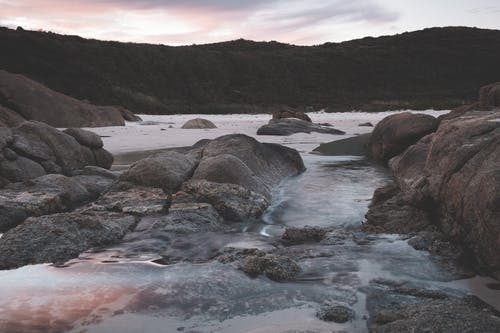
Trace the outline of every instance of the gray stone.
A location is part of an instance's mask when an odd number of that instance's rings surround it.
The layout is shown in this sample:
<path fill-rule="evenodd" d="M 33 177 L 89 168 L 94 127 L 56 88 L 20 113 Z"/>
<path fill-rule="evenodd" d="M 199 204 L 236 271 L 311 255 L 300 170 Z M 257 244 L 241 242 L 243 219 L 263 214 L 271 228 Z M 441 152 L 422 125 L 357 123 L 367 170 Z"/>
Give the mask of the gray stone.
<path fill-rule="evenodd" d="M 77 256 L 82 252 L 93 247 L 105 246 L 116 242 L 135 226 L 136 220 L 133 216 L 129 216 L 118 213 L 113 213 L 105 211 L 81 210 L 70 213 L 64 213 L 30 218 L 20 225 L 6 232 L 0 240 L 0 269 L 10 269 L 29 264 L 52 263 L 62 263 Z"/>
<path fill-rule="evenodd" d="M 291 259 L 287 257 L 271 254 L 264 255 L 251 255 L 245 258 L 241 264 L 240 269 L 249 275 L 254 277 L 263 274 L 271 280 L 279 282 L 292 280 L 301 271 L 300 267 Z"/>
<path fill-rule="evenodd" d="M 328 134 L 341 135 L 345 134 L 345 132 L 329 127 L 323 126 L 309 122 L 304 120 L 292 118 L 285 118 L 281 119 L 271 119 L 268 124 L 260 127 L 257 131 L 257 135 L 271 135 L 286 136 L 298 133 L 308 133 L 315 132 Z"/>
<path fill-rule="evenodd" d="M 69 128 L 62 131 L 76 139 L 76 141 L 82 145 L 86 146 L 93 149 L 98 149 L 103 147 L 103 143 L 102 139 L 98 135 L 93 132 L 81 129 L 82 128 Z"/>
<path fill-rule="evenodd" d="M 191 177 L 195 169 L 199 162 L 199 156 L 192 154 L 184 154 L 172 151 L 158 153 L 138 161 L 133 164 L 120 176 L 120 180 L 130 182 L 138 185 L 162 188 L 168 191 L 173 192 L 179 188 L 184 181 Z"/>
<path fill-rule="evenodd" d="M 200 118 L 196 118 L 188 121 L 180 128 L 185 129 L 208 129 L 217 128 L 216 125 L 212 122 L 208 120 Z"/>
<path fill-rule="evenodd" d="M 368 147 L 371 137 L 371 133 L 367 133 L 369 134 L 364 134 L 345 139 L 333 141 L 331 142 L 322 144 L 318 147 L 312 151 L 326 155 L 333 156 L 363 156 L 368 155 Z"/>

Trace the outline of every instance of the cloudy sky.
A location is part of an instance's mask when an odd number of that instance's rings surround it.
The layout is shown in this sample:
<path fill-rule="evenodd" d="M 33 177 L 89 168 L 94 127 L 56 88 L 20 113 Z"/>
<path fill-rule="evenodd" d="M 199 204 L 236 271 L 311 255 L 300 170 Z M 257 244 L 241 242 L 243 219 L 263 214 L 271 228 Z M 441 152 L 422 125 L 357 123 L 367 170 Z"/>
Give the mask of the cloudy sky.
<path fill-rule="evenodd" d="M 0 0 L 0 25 L 14 28 L 18 26 L 32 30 L 47 30 L 60 33 L 73 34 L 99 39 L 167 44 L 171 45 L 198 44 L 242 38 L 257 40 L 271 40 L 304 45 L 320 44 L 329 41 L 335 42 L 364 37 L 392 34 L 436 26 L 473 26 L 500 30 L 500 1 L 496 0 L 304 0 L 25 0 Z"/>

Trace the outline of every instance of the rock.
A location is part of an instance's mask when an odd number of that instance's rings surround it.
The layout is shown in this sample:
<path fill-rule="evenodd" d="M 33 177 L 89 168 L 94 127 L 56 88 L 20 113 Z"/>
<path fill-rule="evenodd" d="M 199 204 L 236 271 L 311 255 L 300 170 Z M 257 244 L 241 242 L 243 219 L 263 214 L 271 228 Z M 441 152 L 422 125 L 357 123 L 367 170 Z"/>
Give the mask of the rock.
<path fill-rule="evenodd" d="M 456 332 L 471 333 L 478 332 L 491 333 L 500 331 L 500 319 L 498 313 L 486 306 L 477 306 L 466 300 L 452 299 L 444 300 L 431 300 L 407 305 L 398 310 L 391 313 L 386 311 L 381 319 L 380 315 L 377 319 L 377 324 L 369 331 L 378 333 L 429 332 L 455 333 Z"/>
<path fill-rule="evenodd" d="M 286 228 L 284 234 L 282 235 L 282 239 L 295 243 L 310 242 L 310 241 L 317 242 L 322 240 L 326 234 L 328 230 L 318 227 L 306 226 L 302 228 L 288 227 Z"/>
<path fill-rule="evenodd" d="M 6 188 L 0 190 L 0 233 L 14 227 L 29 217 L 64 212 L 82 205 L 96 197 L 88 191 L 81 183 L 74 179 L 61 175 L 52 174 L 39 177 L 23 183 L 8 184 Z"/>
<path fill-rule="evenodd" d="M 172 232 L 180 234 L 200 232 L 223 231 L 225 227 L 222 219 L 214 208 L 210 204 L 202 203 L 176 203 L 171 206 L 168 215 L 148 217 L 143 217 L 134 232 L 141 233 L 146 233 L 154 235 L 155 231 L 168 232 Z"/>
<path fill-rule="evenodd" d="M 453 244 L 460 245 L 478 264 L 476 268 L 492 273 L 500 271 L 500 212 L 497 208 L 500 201 L 500 177 L 498 165 L 500 165 L 500 109 L 489 111 L 468 111 L 457 117 L 442 119 L 436 132 L 423 138 L 398 156 L 390 160 L 389 165 L 393 171 L 398 187 L 397 193 L 377 204 L 373 203 L 367 215 L 366 230 L 371 230 L 370 226 L 376 225 L 389 232 L 415 232 L 427 230 L 438 230 Z"/>
<path fill-rule="evenodd" d="M 88 127 L 111 126 L 124 126 L 124 121 L 121 111 L 114 107 L 97 106 L 83 102 L 50 89 L 45 86 L 19 74 L 13 74 L 0 69 L 0 99 L 4 99 L 11 110 L 15 110 L 18 115 L 27 120 L 33 120 L 43 122 L 55 127 Z M 17 118 L 12 125 L 17 125 Z M 3 115 L 5 111 L 0 110 Z"/>
<path fill-rule="evenodd" d="M 129 183 L 122 183 L 114 184 L 110 191 L 109 191 L 100 197 L 97 201 L 93 203 L 93 207 L 100 207 L 105 210 L 141 216 L 161 214 L 167 214 L 171 201 L 171 196 L 165 193 L 162 189 L 149 187 L 135 186 Z"/>
<path fill-rule="evenodd" d="M 78 128 L 69 128 L 63 131 L 63 132 L 75 138 L 78 143 L 93 149 L 98 149 L 103 147 L 103 142 L 100 136 L 99 136 L 93 132 L 85 130 Z"/>
<path fill-rule="evenodd" d="M 273 114 L 272 119 L 277 119 L 294 118 L 302 120 L 308 122 L 312 122 L 311 118 L 305 113 L 291 109 L 283 109 L 285 110 L 278 111 L 274 113 Z"/>
<path fill-rule="evenodd" d="M 23 122 L 26 120 L 16 112 L 1 105 L 0 106 L 0 127 L 14 127 L 19 125 Z"/>
<path fill-rule="evenodd" d="M 270 204 L 270 200 L 263 195 L 254 192 L 239 185 L 226 183 L 219 183 L 202 180 L 193 180 L 183 183 L 182 190 L 191 196 L 196 202 L 207 203 L 211 204 L 224 219 L 229 222 L 237 222 L 260 217 Z"/>
<path fill-rule="evenodd" d="M 319 319 L 325 321 L 332 321 L 338 323 L 345 323 L 354 319 L 354 311 L 346 306 L 335 304 L 327 304 L 322 306 L 320 310 L 315 314 Z"/>
<path fill-rule="evenodd" d="M 386 188 L 378 189 L 375 193 L 368 211 L 365 216 L 366 221 L 363 225 L 363 231 L 374 232 L 404 234 L 422 231 L 430 227 L 432 224 L 427 212 L 415 206 L 408 202 L 398 188 L 393 186 Z"/>
<path fill-rule="evenodd" d="M 162 188 L 173 193 L 180 187 L 182 183 L 191 177 L 200 160 L 199 154 L 184 154 L 173 151 L 167 151 L 152 155 L 144 159 L 138 161 L 133 164 L 120 176 L 120 180 L 130 182 L 138 185 Z"/>
<path fill-rule="evenodd" d="M 371 133 L 367 133 L 369 134 L 364 134 L 345 139 L 338 140 L 323 144 L 313 150 L 314 151 L 325 155 L 336 156 L 342 156 L 346 155 L 351 156 L 364 156 L 368 154 L 368 147 L 371 137 Z"/>
<path fill-rule="evenodd" d="M 272 280 L 278 282 L 291 280 L 299 273 L 301 269 L 294 261 L 287 257 L 270 254 L 265 254 L 267 255 L 259 256 L 251 255 L 244 259 L 240 267 L 241 270 L 253 277 L 263 274 Z"/>
<path fill-rule="evenodd" d="M 278 144 L 262 143 L 248 136 L 240 134 L 232 134 L 223 136 L 206 143 L 203 149 L 203 159 L 225 154 L 233 155 L 243 162 L 254 174 L 254 176 L 259 177 L 265 185 L 271 188 L 279 184 L 284 178 L 299 174 L 305 170 L 302 158 L 296 150 Z"/>
<path fill-rule="evenodd" d="M 10 145 L 11 145 L 14 140 L 13 135 L 11 129 L 4 127 L 0 127 L 0 150 L 2 150 Z"/>
<path fill-rule="evenodd" d="M 373 124 L 370 122 L 366 122 L 358 124 L 358 126 L 363 127 L 373 127 Z"/>
<path fill-rule="evenodd" d="M 215 124 L 208 120 L 200 118 L 196 118 L 188 121 L 180 128 L 187 129 L 208 129 L 217 128 Z"/>
<path fill-rule="evenodd" d="M 382 162 L 386 162 L 391 158 L 401 153 L 407 148 L 415 143 L 424 136 L 433 132 L 436 130 L 438 123 L 437 119 L 429 115 L 423 114 L 415 114 L 408 112 L 404 112 L 389 116 L 380 121 L 374 129 L 370 141 L 370 154 L 374 159 Z"/>
<path fill-rule="evenodd" d="M 286 136 L 291 135 L 297 133 L 308 133 L 315 132 L 328 134 L 341 135 L 345 134 L 345 132 L 329 127 L 327 127 L 311 123 L 307 121 L 298 119 L 290 118 L 285 118 L 281 119 L 271 119 L 268 124 L 260 127 L 257 131 L 257 135 L 273 135 Z"/>
<path fill-rule="evenodd" d="M 100 167 L 94 166 L 87 166 L 77 172 L 76 174 L 78 175 L 95 176 L 99 176 L 115 180 L 116 179 L 118 178 L 118 174 L 115 172 Z"/>
<path fill-rule="evenodd" d="M 30 218 L 20 225 L 6 232 L 0 240 L 0 269 L 10 269 L 29 264 L 52 263 L 62 263 L 77 256 L 82 252 L 93 247 L 109 245 L 118 241 L 136 225 L 135 217 L 105 211 L 81 210 L 70 213 L 63 213 Z"/>
<path fill-rule="evenodd" d="M 473 253 L 475 257 L 481 265 L 493 271 L 500 270 L 500 212 L 498 208 L 500 200 L 500 127 L 500 110 L 495 111 L 469 112 L 463 117 L 443 122 L 434 136 L 426 158 L 424 171 L 427 179 L 426 195 L 431 196 L 438 205 L 436 209 L 439 215 L 441 231 L 457 240 Z"/>
<path fill-rule="evenodd" d="M 482 87 L 479 91 L 479 108 L 483 110 L 489 110 L 500 107 L 500 82 L 498 82 Z"/>
<path fill-rule="evenodd" d="M 234 184 L 239 185 L 254 192 L 261 194 L 270 200 L 271 196 L 270 189 L 259 177 L 255 176 L 254 172 L 236 156 L 228 154 L 215 155 L 217 156 L 203 158 L 199 164 L 192 178 L 194 180 L 204 180 L 212 182 Z"/>
<path fill-rule="evenodd" d="M 18 182 L 41 176 L 46 174 L 45 169 L 39 164 L 27 158 L 19 157 L 14 160 L 5 160 L 0 163 L 0 174 L 11 182 Z"/>
<path fill-rule="evenodd" d="M 2 153 L 4 158 L 10 161 L 14 161 L 18 159 L 18 155 L 11 149 L 6 147 L 6 148 L 3 149 Z"/>
<path fill-rule="evenodd" d="M 95 164 L 99 167 L 106 169 L 112 168 L 111 167 L 113 163 L 114 159 L 114 158 L 112 154 L 106 150 L 102 148 L 100 148 L 92 151 L 95 159 Z"/>
<path fill-rule="evenodd" d="M 114 179 L 97 175 L 77 175 L 72 177 L 72 179 L 80 183 L 93 197 L 97 198 L 103 193 L 110 189 L 114 182 Z"/>
<path fill-rule="evenodd" d="M 137 122 L 142 121 L 142 118 L 138 116 L 131 111 L 121 106 L 114 106 L 121 114 L 125 121 L 133 122 Z"/>
<path fill-rule="evenodd" d="M 11 147 L 18 154 L 36 161 L 50 161 L 60 167 L 62 172 L 66 175 L 71 175 L 74 170 L 78 170 L 87 165 L 91 165 L 93 161 L 84 151 L 85 147 L 80 145 L 73 137 L 43 123 L 30 121 L 32 122 L 25 122 L 17 128 L 12 129 L 14 141 Z"/>
<path fill-rule="evenodd" d="M 297 175 L 305 169 L 302 159 L 297 151 L 277 144 L 263 144 L 248 136 L 240 134 L 221 136 L 211 141 L 205 141 L 199 144 L 203 156 L 191 180 L 183 184 L 182 190 L 188 197 L 187 201 L 210 203 L 226 221 L 241 221 L 259 217 L 270 204 L 271 196 L 271 190 L 276 186 L 286 177 Z"/>

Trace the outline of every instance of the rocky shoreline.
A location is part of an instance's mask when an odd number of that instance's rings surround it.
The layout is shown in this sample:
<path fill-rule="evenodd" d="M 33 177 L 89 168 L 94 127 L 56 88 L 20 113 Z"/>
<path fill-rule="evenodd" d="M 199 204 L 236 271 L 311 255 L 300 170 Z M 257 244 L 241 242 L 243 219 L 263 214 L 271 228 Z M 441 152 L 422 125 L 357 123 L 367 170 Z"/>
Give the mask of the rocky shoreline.
<path fill-rule="evenodd" d="M 430 116 L 401 113 L 386 118 L 377 124 L 372 134 L 353 137 L 319 147 L 316 151 L 340 155 L 371 155 L 375 160 L 389 166 L 395 181 L 375 191 L 365 222 L 362 227 L 286 227 L 281 234 L 268 237 L 268 243 L 258 242 L 243 246 L 230 246 L 234 227 L 246 221 L 259 220 L 272 203 L 274 191 L 282 181 L 305 172 L 304 163 L 298 151 L 278 144 L 262 143 L 246 135 L 233 134 L 198 142 L 193 146 L 145 153 L 136 153 L 121 157 L 122 169 L 109 171 L 114 157 L 103 148 L 102 138 L 91 132 L 74 128 L 62 131 L 38 122 L 24 122 L 13 128 L 0 128 L 0 169 L 3 179 L 0 185 L 0 230 L 5 232 L 0 239 L 0 269 L 6 270 L 39 263 L 52 263 L 59 266 L 89 250 L 98 251 L 119 244 L 128 244 L 128 252 L 155 253 L 154 264 L 166 266 L 182 263 L 224 265 L 227 278 L 242 279 L 241 274 L 253 278 L 242 282 L 266 280 L 272 290 L 286 290 L 286 283 L 307 283 L 321 277 L 322 281 L 310 288 L 317 318 L 332 325 L 357 322 L 365 323 L 369 332 L 410 332 L 415 331 L 450 332 L 497 332 L 500 328 L 500 313 L 477 298 L 443 288 L 438 289 L 403 279 L 376 278 L 363 285 L 348 272 L 350 268 L 340 267 L 336 275 L 322 277 L 318 272 L 337 264 L 338 253 L 354 249 L 370 257 L 367 246 L 376 242 L 379 233 L 401 235 L 415 249 L 428 252 L 434 262 L 448 271 L 450 280 L 472 277 L 479 272 L 499 278 L 499 199 L 500 113 L 496 89 L 482 89 L 481 102 L 474 106 L 462 108 L 438 119 Z M 325 296 L 337 279 L 350 287 L 330 299 Z M 351 287 L 366 295 L 366 309 L 355 308 L 358 301 Z M 286 123 L 291 117 L 309 123 L 301 114 L 283 114 Z M 213 232 L 223 239 L 210 245 L 208 239 Z M 276 297 L 306 298 L 299 287 L 298 293 Z M 28 172 L 8 173 L 11 164 L 15 170 L 22 168 Z M 190 243 L 196 243 L 197 251 L 185 251 Z M 321 329 L 304 332 L 327 332 Z"/>

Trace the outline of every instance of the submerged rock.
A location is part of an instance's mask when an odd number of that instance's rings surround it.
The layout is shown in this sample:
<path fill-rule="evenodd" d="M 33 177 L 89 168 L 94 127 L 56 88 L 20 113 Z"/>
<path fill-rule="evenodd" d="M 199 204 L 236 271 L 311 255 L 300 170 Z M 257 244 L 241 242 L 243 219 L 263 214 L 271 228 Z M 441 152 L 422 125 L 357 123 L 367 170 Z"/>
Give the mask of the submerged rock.
<path fill-rule="evenodd" d="M 327 229 L 318 227 L 306 226 L 302 228 L 288 227 L 282 236 L 282 239 L 295 243 L 308 242 L 312 241 L 315 242 L 319 242 L 324 238 L 328 231 Z"/>
<path fill-rule="evenodd" d="M 343 305 L 333 304 L 327 304 L 322 306 L 320 310 L 315 314 L 318 318 L 324 321 L 332 321 L 338 323 L 344 323 L 353 319 L 355 315 L 353 310 Z"/>
<path fill-rule="evenodd" d="M 308 133 L 315 132 L 328 134 L 341 135 L 345 134 L 345 132 L 329 127 L 323 126 L 309 122 L 304 120 L 291 118 L 285 118 L 283 119 L 271 119 L 268 124 L 260 127 L 257 132 L 257 135 L 271 135 L 286 136 L 291 135 L 297 133 Z"/>
<path fill-rule="evenodd" d="M 301 271 L 300 266 L 288 257 L 271 254 L 267 254 L 262 256 L 256 255 L 258 256 L 253 255 L 246 257 L 241 264 L 240 268 L 246 273 L 251 276 L 257 276 L 263 274 L 270 279 L 278 282 L 291 280 Z"/>

